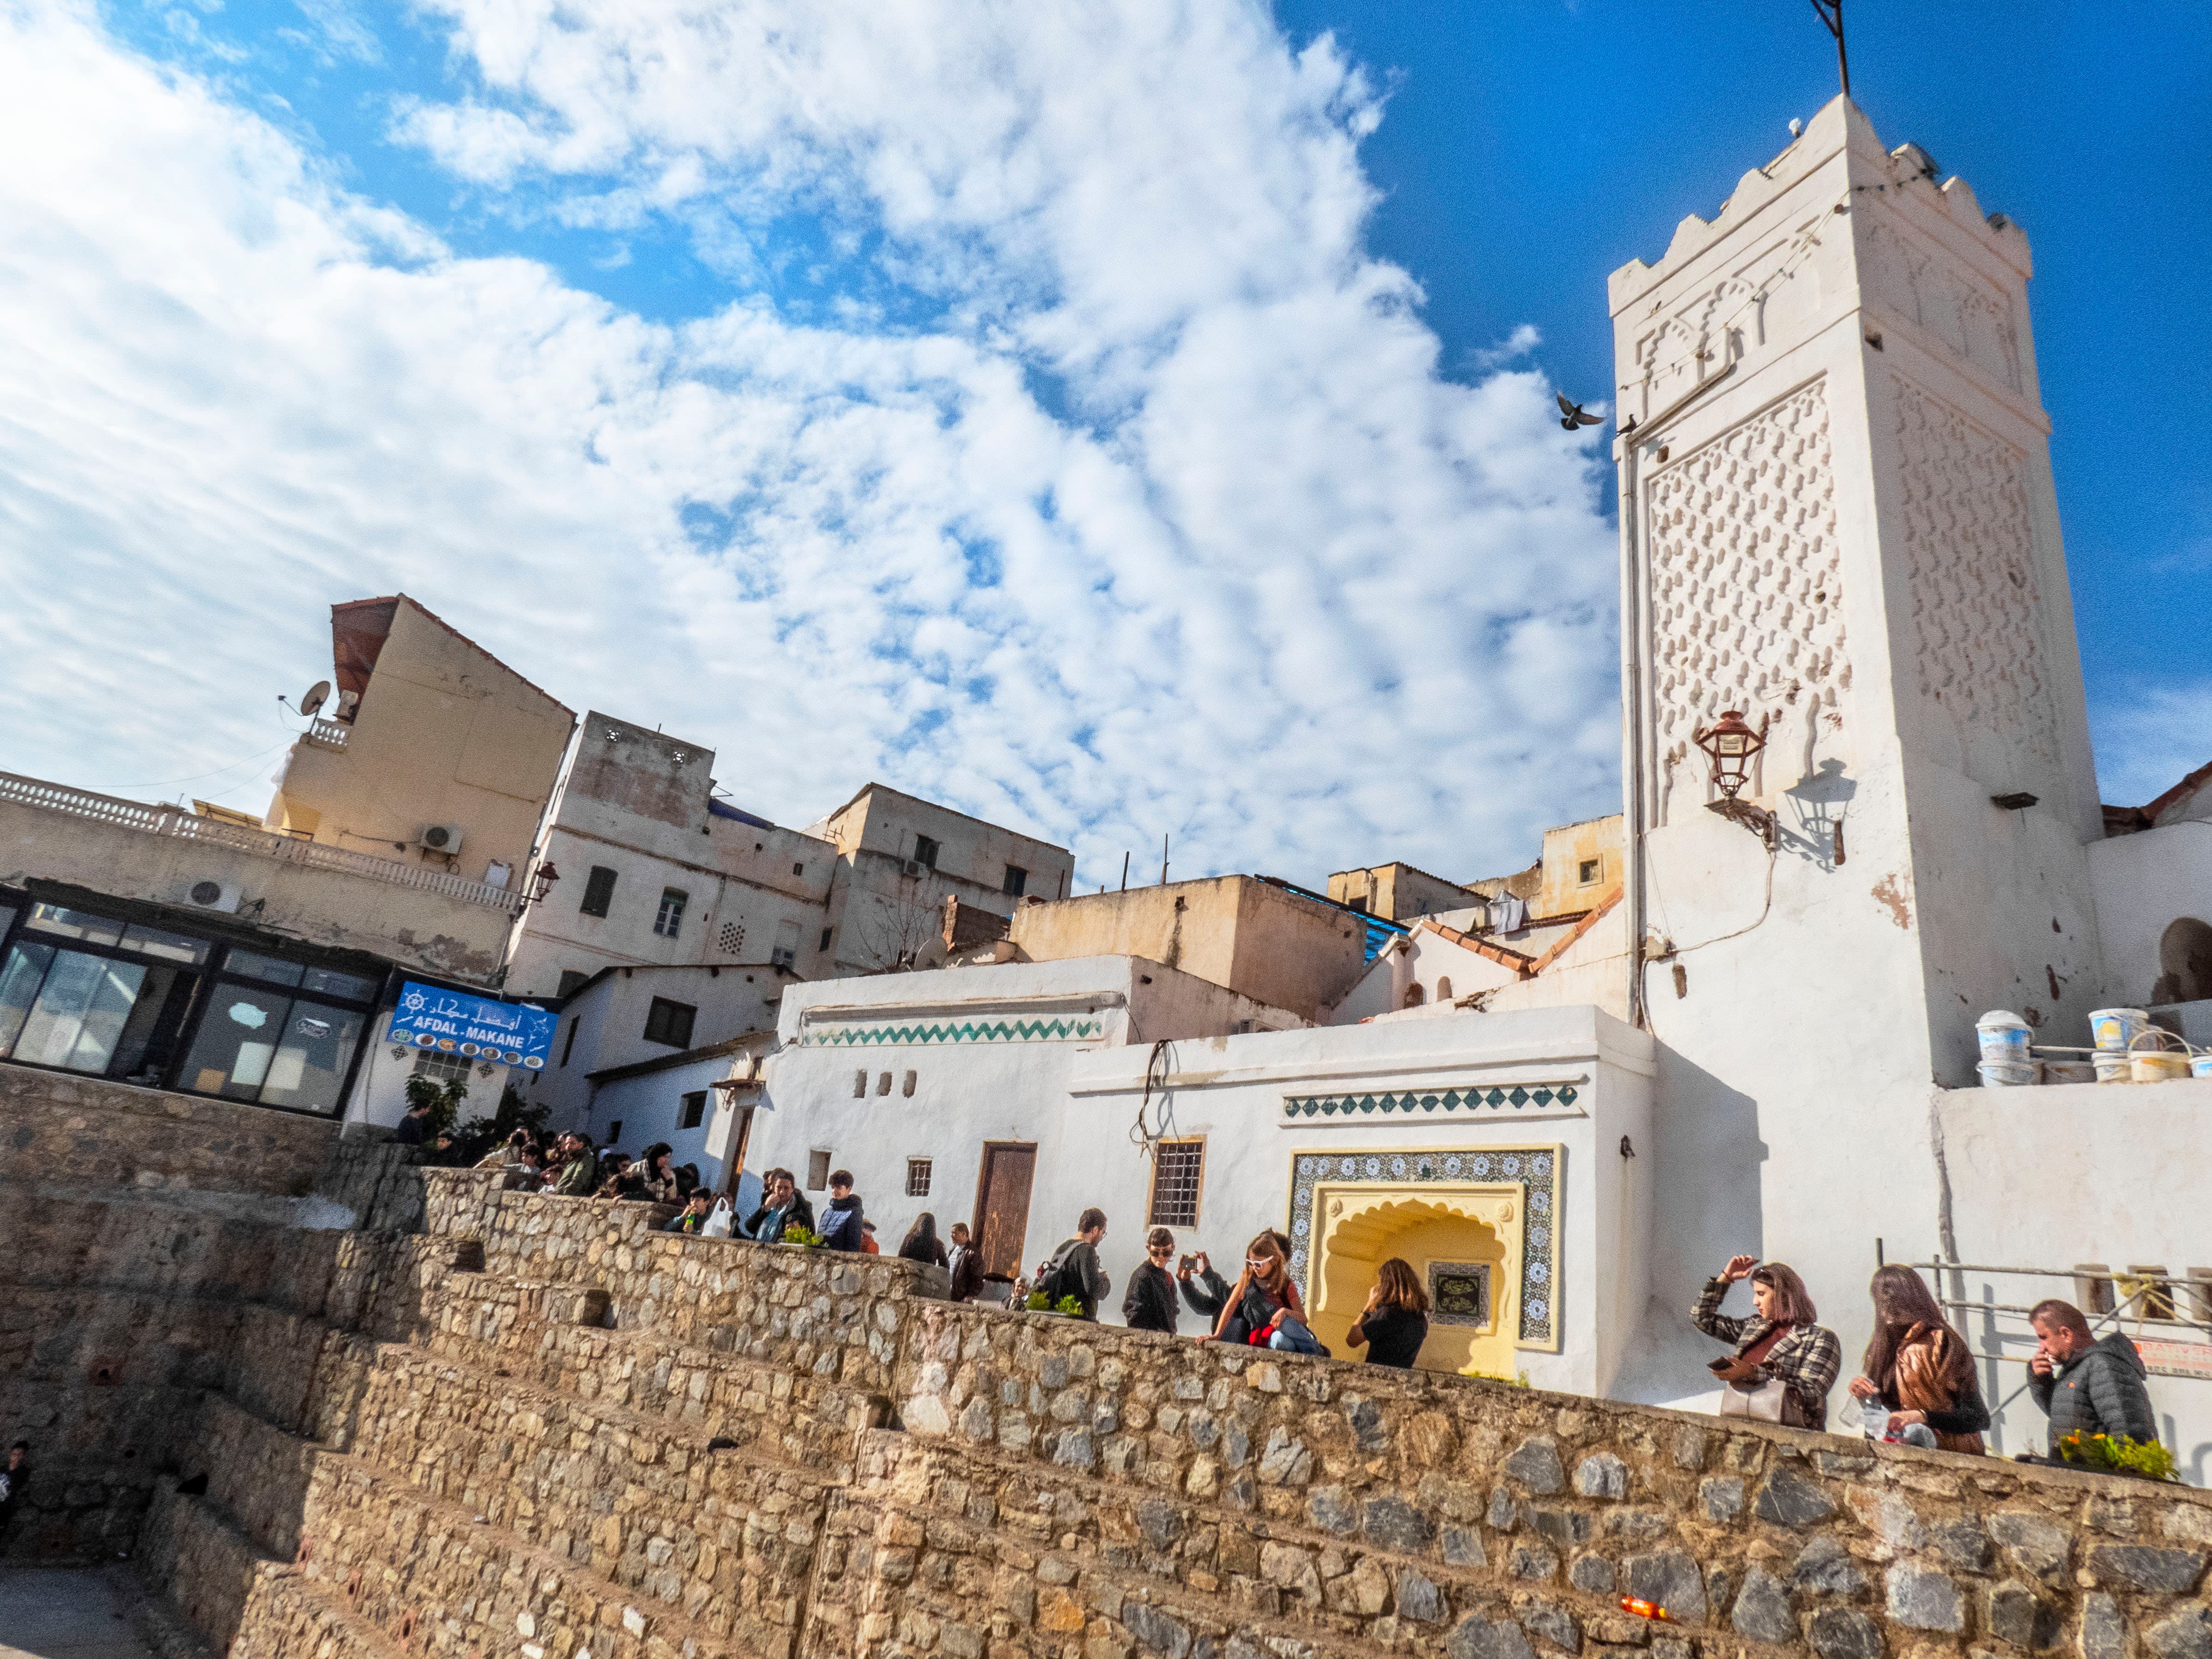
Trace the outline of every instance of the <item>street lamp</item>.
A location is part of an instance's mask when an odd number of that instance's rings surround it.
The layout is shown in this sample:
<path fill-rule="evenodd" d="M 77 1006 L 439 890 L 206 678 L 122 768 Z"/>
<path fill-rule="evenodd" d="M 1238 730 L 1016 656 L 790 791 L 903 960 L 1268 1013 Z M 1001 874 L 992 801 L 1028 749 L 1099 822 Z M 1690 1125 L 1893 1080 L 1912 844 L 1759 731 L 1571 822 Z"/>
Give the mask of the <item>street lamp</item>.
<path fill-rule="evenodd" d="M 561 878 L 556 868 L 550 860 L 541 864 L 537 871 L 531 896 L 532 902 L 540 902 L 547 897 L 553 884 Z"/>
<path fill-rule="evenodd" d="M 1712 781 L 1722 798 L 1707 803 L 1709 810 L 1754 830 L 1771 851 L 1775 848 L 1778 830 L 1776 817 L 1737 799 L 1749 778 L 1751 763 L 1766 744 L 1763 732 L 1748 725 L 1740 710 L 1728 709 L 1711 727 L 1696 730 L 1692 741 L 1710 757 Z"/>

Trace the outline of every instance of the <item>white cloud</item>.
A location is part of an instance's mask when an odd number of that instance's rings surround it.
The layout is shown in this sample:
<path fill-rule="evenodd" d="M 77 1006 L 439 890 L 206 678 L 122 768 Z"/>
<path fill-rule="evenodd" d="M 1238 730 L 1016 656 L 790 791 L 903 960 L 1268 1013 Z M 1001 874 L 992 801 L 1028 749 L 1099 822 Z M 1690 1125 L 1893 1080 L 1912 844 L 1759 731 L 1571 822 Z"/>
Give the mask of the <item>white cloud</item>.
<path fill-rule="evenodd" d="M 714 743 L 723 782 L 755 809 L 803 823 L 872 775 L 1075 842 L 1093 881 L 1173 830 L 1177 872 L 1253 867 L 1310 881 L 1350 863 L 1398 856 L 1462 878 L 1526 862 L 1537 827 L 1609 805 L 1615 762 L 1611 537 L 1595 512 L 1591 442 L 1560 432 L 1534 373 L 1446 382 L 1407 275 L 1365 255 L 1357 140 L 1380 107 L 1328 41 L 1293 54 L 1257 8 L 1103 9 L 503 4 L 454 12 L 483 85 L 467 101 L 404 111 L 405 129 L 469 179 L 517 181 L 609 226 L 662 213 L 743 227 L 795 200 L 883 234 L 883 270 L 945 307 L 936 331 L 889 332 L 858 302 L 807 328 L 750 301 L 677 328 L 649 325 L 521 259 L 455 259 L 422 227 L 348 195 L 252 113 L 122 52 L 75 7 L 0 9 L 0 132 L 18 162 L 1 175 L 0 355 L 0 519 L 14 599 L 0 613 L 0 766 L 99 786 L 159 782 L 240 759 L 282 737 L 268 711 L 327 669 L 326 603 L 404 587 L 557 695 Z M 1079 420 L 1039 404 L 1040 374 Z"/>
<path fill-rule="evenodd" d="M 2094 711 L 2100 792 L 2103 800 L 2114 805 L 2139 806 L 2157 798 L 2190 773 L 2212 762 L 2212 680 L 2199 680 L 2174 685 L 2145 687 L 2131 698 L 2104 703 Z"/>

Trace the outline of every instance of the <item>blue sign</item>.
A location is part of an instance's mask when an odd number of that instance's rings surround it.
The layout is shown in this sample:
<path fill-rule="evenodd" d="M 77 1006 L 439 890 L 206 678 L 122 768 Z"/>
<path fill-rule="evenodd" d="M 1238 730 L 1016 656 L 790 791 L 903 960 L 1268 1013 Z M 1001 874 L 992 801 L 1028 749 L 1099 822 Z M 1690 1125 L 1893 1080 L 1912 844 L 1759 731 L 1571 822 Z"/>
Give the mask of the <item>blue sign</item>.
<path fill-rule="evenodd" d="M 531 1004 L 512 1003 L 407 982 L 404 985 L 389 1026 L 391 1040 L 490 1063 L 542 1070 L 550 1058 L 557 1020 L 556 1014 Z"/>

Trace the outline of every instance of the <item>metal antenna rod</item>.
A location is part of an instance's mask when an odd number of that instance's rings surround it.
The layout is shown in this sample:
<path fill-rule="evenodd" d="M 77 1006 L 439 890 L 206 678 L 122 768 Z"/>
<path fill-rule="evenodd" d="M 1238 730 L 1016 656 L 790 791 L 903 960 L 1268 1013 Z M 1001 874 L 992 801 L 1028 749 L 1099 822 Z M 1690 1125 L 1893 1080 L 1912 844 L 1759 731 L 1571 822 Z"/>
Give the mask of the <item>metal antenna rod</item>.
<path fill-rule="evenodd" d="M 1813 8 L 1836 41 L 1839 76 L 1843 94 L 1848 100 L 1850 92 L 1842 12 L 1843 0 L 1812 0 Z"/>

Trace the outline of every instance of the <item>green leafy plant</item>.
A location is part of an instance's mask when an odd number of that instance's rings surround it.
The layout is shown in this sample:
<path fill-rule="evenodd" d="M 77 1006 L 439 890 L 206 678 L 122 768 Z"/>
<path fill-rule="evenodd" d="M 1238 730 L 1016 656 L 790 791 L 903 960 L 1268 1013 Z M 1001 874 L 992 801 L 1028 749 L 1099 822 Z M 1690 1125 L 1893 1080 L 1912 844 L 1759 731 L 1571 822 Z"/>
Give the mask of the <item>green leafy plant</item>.
<path fill-rule="evenodd" d="M 2178 1469 L 2172 1452 L 2160 1442 L 2139 1443 L 2129 1437 L 2075 1433 L 2063 1437 L 2057 1445 L 2062 1461 L 2068 1464 L 2101 1472 L 2122 1474 L 2154 1480 L 2179 1481 Z"/>
<path fill-rule="evenodd" d="M 1023 1304 L 1029 1310 L 1079 1317 L 1083 1316 L 1084 1309 L 1080 1300 L 1072 1294 L 1061 1297 L 1057 1303 L 1053 1302 L 1043 1290 L 1030 1291 Z"/>
<path fill-rule="evenodd" d="M 1062 1297 L 1054 1307 L 1054 1311 L 1064 1315 L 1079 1316 L 1083 1314 L 1082 1303 L 1073 1294 Z"/>
<path fill-rule="evenodd" d="M 1024 1303 L 1024 1309 L 1034 1311 L 1052 1311 L 1050 1298 L 1042 1291 L 1036 1291 L 1030 1293 Z"/>
<path fill-rule="evenodd" d="M 820 1248 L 822 1242 L 820 1236 L 801 1224 L 791 1224 L 785 1227 L 780 1236 L 780 1242 L 807 1248 Z"/>
<path fill-rule="evenodd" d="M 429 1076 L 416 1074 L 407 1077 L 404 1086 L 410 1110 L 428 1103 L 431 1109 L 427 1126 L 427 1145 L 434 1146 L 440 1135 L 451 1134 L 460 1106 L 469 1094 L 466 1080 L 455 1078 L 441 1084 Z"/>

